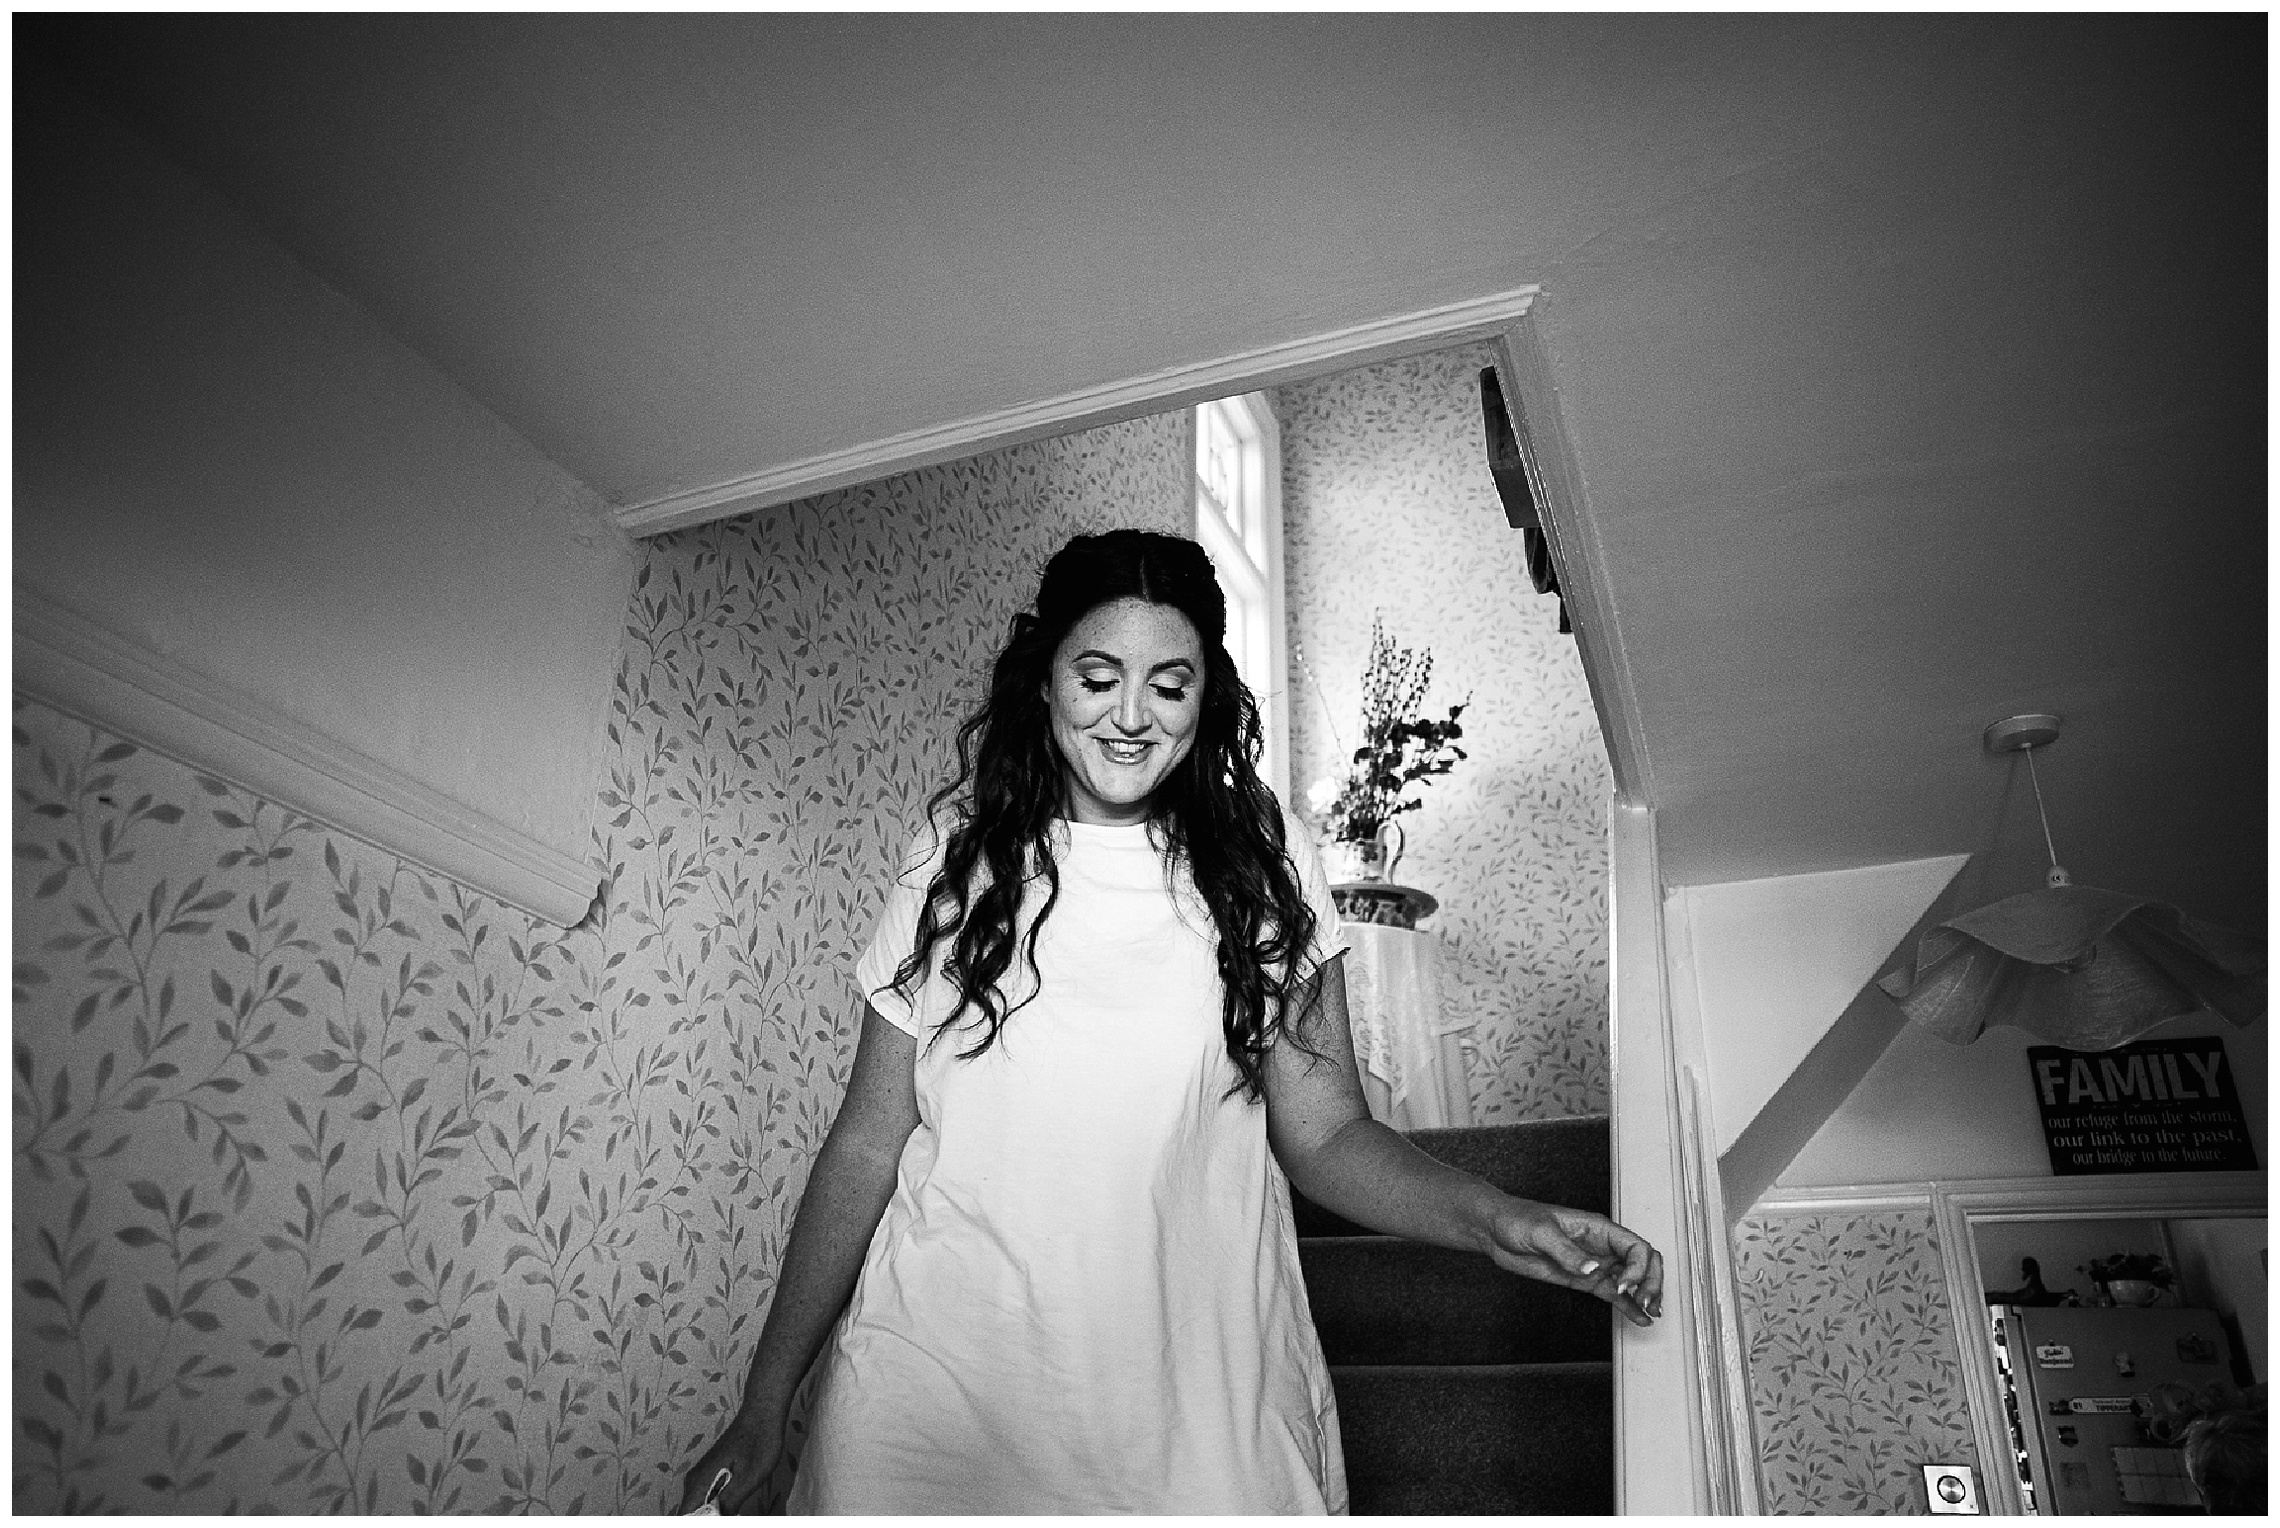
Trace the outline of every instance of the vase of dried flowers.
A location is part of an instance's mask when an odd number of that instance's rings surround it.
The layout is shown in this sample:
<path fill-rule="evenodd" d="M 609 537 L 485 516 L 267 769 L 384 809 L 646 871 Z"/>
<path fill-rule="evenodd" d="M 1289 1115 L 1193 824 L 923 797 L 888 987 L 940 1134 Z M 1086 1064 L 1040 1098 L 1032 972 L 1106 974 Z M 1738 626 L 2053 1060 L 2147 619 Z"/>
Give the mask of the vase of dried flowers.
<path fill-rule="evenodd" d="M 1374 615 L 1370 650 L 1363 674 L 1360 746 L 1353 750 L 1342 772 L 1316 781 L 1309 791 L 1309 804 L 1320 821 L 1326 869 L 1334 883 L 1390 882 L 1406 843 L 1396 818 L 1423 805 L 1415 792 L 1465 758 L 1460 718 L 1467 701 L 1450 706 L 1445 719 L 1426 717 L 1422 703 L 1433 672 L 1430 652 L 1399 647 Z"/>

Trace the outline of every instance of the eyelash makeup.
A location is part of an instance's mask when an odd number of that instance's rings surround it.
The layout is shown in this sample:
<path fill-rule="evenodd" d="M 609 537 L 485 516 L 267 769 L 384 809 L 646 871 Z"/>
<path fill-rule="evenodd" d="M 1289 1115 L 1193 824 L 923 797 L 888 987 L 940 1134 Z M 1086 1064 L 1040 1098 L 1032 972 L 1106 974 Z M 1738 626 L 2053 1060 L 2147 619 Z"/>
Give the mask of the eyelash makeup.
<path fill-rule="evenodd" d="M 1104 680 L 1082 679 L 1079 681 L 1087 691 L 1093 693 L 1104 693 L 1114 687 L 1115 680 Z M 1185 689 L 1168 689 L 1152 686 L 1153 690 L 1159 697 L 1172 702 L 1177 702 L 1185 700 L 1189 692 Z"/>

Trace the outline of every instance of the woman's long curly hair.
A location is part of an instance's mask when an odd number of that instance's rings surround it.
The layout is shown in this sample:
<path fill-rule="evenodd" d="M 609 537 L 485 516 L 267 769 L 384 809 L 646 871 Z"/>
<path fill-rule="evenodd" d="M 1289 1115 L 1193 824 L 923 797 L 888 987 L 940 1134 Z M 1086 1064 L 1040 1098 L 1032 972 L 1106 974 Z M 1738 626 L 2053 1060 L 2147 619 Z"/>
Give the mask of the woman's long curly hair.
<path fill-rule="evenodd" d="M 940 942 L 952 947 L 942 966 L 960 1001 L 929 1044 L 975 1012 L 982 1034 L 959 1057 L 975 1057 L 993 1045 L 1006 1021 L 1034 996 L 1036 937 L 1059 898 L 1060 877 L 1050 841 L 1066 805 L 1066 765 L 1051 733 L 1048 693 L 1054 656 L 1073 626 L 1101 605 L 1132 597 L 1176 609 L 1192 624 L 1203 646 L 1203 692 L 1194 746 L 1148 800 L 1148 822 L 1167 854 L 1167 874 L 1184 865 L 1215 924 L 1226 1046 L 1240 1079 L 1230 1090 L 1261 1098 L 1262 1057 L 1296 1019 L 1286 1012 L 1317 925 L 1287 855 L 1282 812 L 1256 770 L 1264 739 L 1257 705 L 1225 649 L 1226 606 L 1206 552 L 1194 541 L 1155 532 L 1125 529 L 1072 539 L 1046 564 L 1033 613 L 1017 614 L 994 666 L 988 697 L 957 733 L 958 773 L 928 802 L 931 817 L 950 826 L 940 869 L 929 884 L 912 951 L 896 971 L 895 989 L 908 995 Z M 1024 889 L 1033 880 L 1043 883 L 1037 915 L 1024 940 L 1016 938 Z M 1004 980 L 1014 967 L 1018 941 L 1031 992 L 1008 1007 Z"/>

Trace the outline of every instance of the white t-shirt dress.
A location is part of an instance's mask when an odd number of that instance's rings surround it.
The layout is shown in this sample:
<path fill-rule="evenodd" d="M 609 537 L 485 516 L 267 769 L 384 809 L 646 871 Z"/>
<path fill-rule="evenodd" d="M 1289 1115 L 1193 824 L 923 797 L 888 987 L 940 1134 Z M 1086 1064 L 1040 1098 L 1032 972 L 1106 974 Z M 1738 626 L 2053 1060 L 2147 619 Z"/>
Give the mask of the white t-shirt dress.
<path fill-rule="evenodd" d="M 976 1034 L 964 1026 L 929 1044 L 955 999 L 936 962 L 909 1003 L 890 990 L 941 855 L 930 830 L 915 844 L 857 969 L 862 988 L 881 1015 L 919 1039 L 915 1081 L 920 1116 L 854 1292 L 821 1365 L 809 1438 L 788 1505 L 796 1513 L 1343 1513 L 1347 1499 L 1334 1395 L 1304 1293 L 1286 1179 L 1268 1149 L 1265 1107 L 1229 1091 L 1239 1077 L 1224 1048 L 1214 926 L 1183 871 L 1171 885 L 1149 828 L 1064 823 L 1056 841 L 1061 893 L 1037 943 L 1038 993 L 979 1058 L 957 1059 Z M 1304 826 L 1285 812 L 1290 855 L 1319 926 L 1302 972 L 1344 951 L 1326 877 Z"/>

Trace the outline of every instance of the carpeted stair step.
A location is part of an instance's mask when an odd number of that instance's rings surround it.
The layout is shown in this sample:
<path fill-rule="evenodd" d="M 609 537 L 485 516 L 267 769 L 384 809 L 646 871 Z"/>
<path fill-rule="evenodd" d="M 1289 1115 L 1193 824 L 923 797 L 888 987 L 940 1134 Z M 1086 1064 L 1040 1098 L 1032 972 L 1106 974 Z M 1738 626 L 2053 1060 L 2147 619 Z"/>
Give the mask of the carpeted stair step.
<path fill-rule="evenodd" d="M 1357 1514 L 1607 1514 L 1613 1510 L 1612 1316 L 1605 1305 L 1587 1296 L 1506 1273 L 1484 1256 L 1372 1235 L 1294 1195 L 1302 1262 L 1312 1310 L 1336 1388 L 1352 1509 Z M 1430 1154 L 1522 1197 L 1605 1212 L 1609 1202 L 1608 1125 L 1603 1116 L 1502 1126 L 1414 1132 L 1409 1138 Z"/>
<path fill-rule="evenodd" d="M 1513 1195 L 1607 1214 L 1611 1200 L 1607 1119 L 1603 1115 L 1497 1126 L 1423 1130 L 1408 1133 L 1408 1139 L 1435 1158 L 1481 1177 Z M 1302 1237 L 1366 1235 L 1362 1229 L 1292 1192 L 1297 1233 Z"/>
<path fill-rule="evenodd" d="M 1302 1239 L 1299 1251 L 1314 1319 L 1329 1364 L 1490 1365 L 1605 1360 L 1609 1352 L 1609 1308 L 1590 1296 L 1509 1273 L 1478 1252 L 1445 1249 L 1379 1236 Z"/>
<path fill-rule="evenodd" d="M 1467 1367 L 1401 1366 L 1333 1367 L 1353 1514 L 1611 1514 L 1614 1508 L 1611 1362 Z"/>

